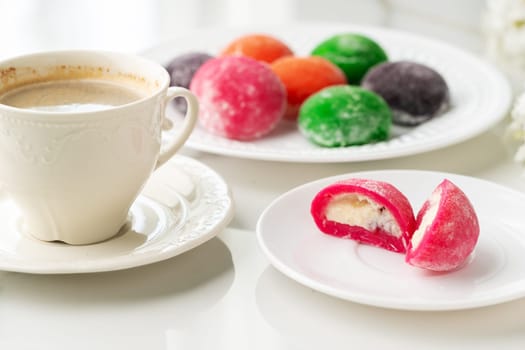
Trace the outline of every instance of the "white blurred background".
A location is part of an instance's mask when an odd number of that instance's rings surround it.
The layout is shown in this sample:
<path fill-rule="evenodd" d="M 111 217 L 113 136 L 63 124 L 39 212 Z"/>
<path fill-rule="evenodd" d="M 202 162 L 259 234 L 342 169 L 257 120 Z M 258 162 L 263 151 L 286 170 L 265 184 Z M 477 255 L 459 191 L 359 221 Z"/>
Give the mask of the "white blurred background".
<path fill-rule="evenodd" d="M 477 52 L 483 48 L 483 39 L 481 33 L 481 17 L 486 5 L 484 0 L 287 0 L 68 0 L 0 0 L 0 58 L 26 53 L 51 49 L 92 48 L 131 52 L 138 52 L 180 35 L 186 35 L 195 29 L 210 27 L 237 27 L 281 25 L 298 21 L 325 21 L 387 26 L 409 30 L 455 43 Z"/>

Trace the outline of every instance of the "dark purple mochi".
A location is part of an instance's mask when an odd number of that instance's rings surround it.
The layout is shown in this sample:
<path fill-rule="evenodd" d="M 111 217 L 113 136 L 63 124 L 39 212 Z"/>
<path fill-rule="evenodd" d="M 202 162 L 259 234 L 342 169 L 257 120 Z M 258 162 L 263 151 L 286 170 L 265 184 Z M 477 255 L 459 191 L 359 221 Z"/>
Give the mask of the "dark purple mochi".
<path fill-rule="evenodd" d="M 188 89 L 195 72 L 207 61 L 214 57 L 208 54 L 200 52 L 190 52 L 173 58 L 169 63 L 166 68 L 171 77 L 170 86 L 180 86 Z M 182 113 L 185 113 L 187 108 L 185 99 L 178 97 L 173 100 L 175 108 Z"/>
<path fill-rule="evenodd" d="M 388 103 L 393 113 L 393 122 L 399 125 L 410 126 L 416 126 L 444 112 L 449 106 L 449 89 L 443 77 L 433 69 L 425 65 L 408 61 L 398 61 L 380 64 L 372 68 L 365 76 L 362 82 L 362 87 L 378 94 Z"/>

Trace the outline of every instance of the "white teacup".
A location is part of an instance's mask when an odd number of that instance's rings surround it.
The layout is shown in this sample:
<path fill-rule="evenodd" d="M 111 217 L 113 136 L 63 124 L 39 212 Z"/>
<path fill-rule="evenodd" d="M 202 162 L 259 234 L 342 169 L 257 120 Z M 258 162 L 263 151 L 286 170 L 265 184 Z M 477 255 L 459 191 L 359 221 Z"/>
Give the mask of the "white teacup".
<path fill-rule="evenodd" d="M 24 230 L 38 239 L 48 241 L 61 241 L 71 244 L 89 244 L 105 240 L 115 235 L 126 221 L 129 209 L 153 170 L 173 156 L 189 136 L 196 122 L 198 107 L 195 97 L 186 89 L 169 86 L 169 74 L 158 64 L 139 57 L 116 53 L 89 51 L 63 51 L 36 54 L 13 58 L 0 62 L 0 99 L 23 89 L 32 90 L 40 83 L 55 85 L 71 79 L 72 87 L 66 87 L 66 95 L 77 87 L 78 79 L 94 83 L 102 81 L 137 92 L 140 97 L 130 102 L 99 110 L 84 110 L 48 108 L 33 109 L 0 104 L 0 186 L 20 208 Z M 176 96 L 183 96 L 189 104 L 181 131 L 162 130 L 166 104 Z M 112 95 L 103 89 L 99 95 Z M 35 94 L 47 98 L 48 92 Z"/>

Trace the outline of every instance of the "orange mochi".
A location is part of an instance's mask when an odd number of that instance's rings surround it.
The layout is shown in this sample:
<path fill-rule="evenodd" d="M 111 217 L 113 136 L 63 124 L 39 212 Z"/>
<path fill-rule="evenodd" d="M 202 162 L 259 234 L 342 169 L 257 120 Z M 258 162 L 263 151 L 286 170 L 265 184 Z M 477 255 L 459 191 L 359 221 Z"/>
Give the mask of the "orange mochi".
<path fill-rule="evenodd" d="M 285 118 L 293 120 L 297 119 L 299 109 L 303 102 L 311 95 L 328 86 L 346 84 L 347 82 L 344 72 L 334 64 L 324 58 L 312 56 L 308 57 L 299 57 L 289 56 L 277 60 L 271 65 L 272 69 L 282 81 L 287 91 L 287 109 L 285 113 Z"/>
<path fill-rule="evenodd" d="M 293 54 L 292 50 L 282 41 L 274 37 L 263 34 L 249 34 L 238 38 L 229 43 L 222 51 L 220 55 L 223 56 L 247 56 L 259 61 L 270 63 L 282 57 L 294 55 Z"/>

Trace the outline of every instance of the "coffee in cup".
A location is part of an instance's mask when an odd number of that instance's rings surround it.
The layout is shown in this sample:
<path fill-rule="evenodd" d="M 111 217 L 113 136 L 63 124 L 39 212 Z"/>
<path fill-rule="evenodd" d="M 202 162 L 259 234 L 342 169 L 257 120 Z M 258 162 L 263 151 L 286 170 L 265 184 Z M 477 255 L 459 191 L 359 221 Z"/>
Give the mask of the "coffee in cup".
<path fill-rule="evenodd" d="M 144 98 L 148 92 L 121 84 L 118 84 L 107 81 L 90 79 L 75 79 L 69 80 L 65 80 L 53 80 L 45 82 L 27 85 L 13 89 L 0 96 L 0 103 L 14 107 L 40 111 L 73 113 L 76 112 L 87 112 L 105 109 L 133 102 Z"/>

